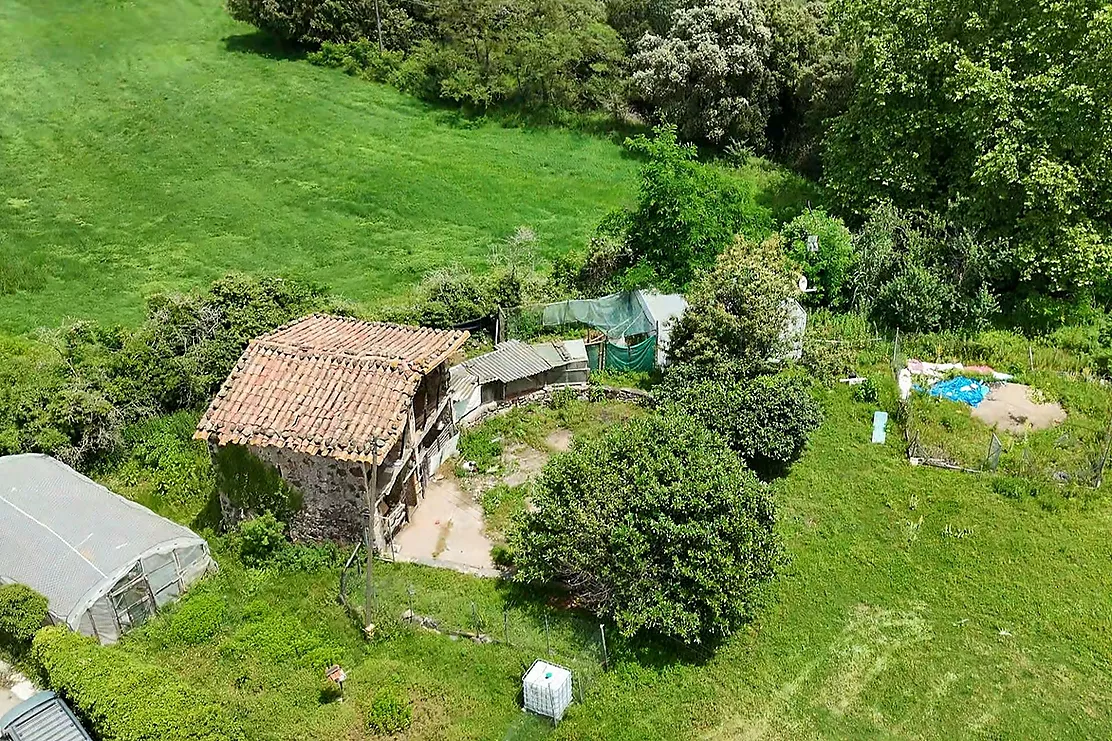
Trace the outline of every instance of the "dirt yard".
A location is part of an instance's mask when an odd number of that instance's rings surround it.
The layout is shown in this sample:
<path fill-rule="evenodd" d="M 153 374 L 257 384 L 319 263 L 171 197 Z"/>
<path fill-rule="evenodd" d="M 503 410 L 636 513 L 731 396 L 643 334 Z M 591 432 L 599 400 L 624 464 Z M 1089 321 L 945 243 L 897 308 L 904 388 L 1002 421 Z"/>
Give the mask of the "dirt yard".
<path fill-rule="evenodd" d="M 411 522 L 404 527 L 393 542 L 395 559 L 442 566 L 481 575 L 496 575 L 490 552 L 492 544 L 485 534 L 482 510 L 472 495 L 463 489 L 453 473 L 449 469 L 430 483 L 423 501 L 414 509 Z"/>
<path fill-rule="evenodd" d="M 1030 387 L 1020 384 L 1005 383 L 994 385 L 988 397 L 971 412 L 973 416 L 988 425 L 1015 434 L 1021 434 L 1028 431 L 1046 429 L 1062 423 L 1066 418 L 1066 413 L 1059 404 L 1052 402 L 1038 402 L 1032 399 Z"/>
<path fill-rule="evenodd" d="M 539 450 L 523 444 L 515 444 L 506 448 L 503 454 L 503 473 L 497 476 L 482 476 L 466 480 L 466 489 L 452 469 L 454 462 L 449 462 L 429 485 L 423 501 L 414 509 L 411 522 L 399 533 L 393 543 L 395 559 L 444 567 L 481 575 L 494 575 L 498 574 L 491 559 L 492 542 L 488 536 L 480 500 L 482 493 L 499 484 L 515 487 L 525 483 L 537 476 L 551 455 L 569 449 L 572 438 L 571 431 L 561 429 L 551 433 L 544 439 L 546 450 Z"/>

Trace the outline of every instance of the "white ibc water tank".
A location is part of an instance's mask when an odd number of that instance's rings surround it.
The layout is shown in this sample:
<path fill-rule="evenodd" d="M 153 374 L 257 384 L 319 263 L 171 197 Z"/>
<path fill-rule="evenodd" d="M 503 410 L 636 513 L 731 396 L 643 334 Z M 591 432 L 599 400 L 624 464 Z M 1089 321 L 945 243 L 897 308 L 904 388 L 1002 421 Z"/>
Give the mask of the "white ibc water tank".
<path fill-rule="evenodd" d="M 572 675 L 568 669 L 537 659 L 523 678 L 524 708 L 528 711 L 552 718 L 557 721 L 561 720 L 566 709 L 572 700 Z"/>

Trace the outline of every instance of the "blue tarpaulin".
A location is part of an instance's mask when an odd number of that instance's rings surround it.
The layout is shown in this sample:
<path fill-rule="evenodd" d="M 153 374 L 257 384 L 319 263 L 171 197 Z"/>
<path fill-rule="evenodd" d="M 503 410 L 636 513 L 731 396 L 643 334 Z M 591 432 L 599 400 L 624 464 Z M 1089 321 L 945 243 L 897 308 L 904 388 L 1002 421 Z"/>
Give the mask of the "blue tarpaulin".
<path fill-rule="evenodd" d="M 990 394 L 990 386 L 966 377 L 959 376 L 952 379 L 940 382 L 931 387 L 928 393 L 932 396 L 944 398 L 957 402 L 967 404 L 972 407 L 976 407 Z"/>

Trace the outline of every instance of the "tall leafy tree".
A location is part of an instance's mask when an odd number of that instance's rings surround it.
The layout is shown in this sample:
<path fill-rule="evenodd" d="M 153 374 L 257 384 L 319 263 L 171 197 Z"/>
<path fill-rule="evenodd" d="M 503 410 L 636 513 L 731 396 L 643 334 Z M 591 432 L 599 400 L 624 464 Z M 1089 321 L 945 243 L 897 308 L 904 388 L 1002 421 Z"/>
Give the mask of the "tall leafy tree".
<path fill-rule="evenodd" d="M 637 208 L 629 216 L 628 239 L 634 258 L 642 261 L 654 271 L 660 283 L 666 286 L 682 286 L 692 278 L 698 269 L 710 266 L 721 251 L 732 243 L 737 232 L 755 234 L 766 230 L 769 220 L 767 210 L 755 203 L 752 193 L 722 171 L 699 164 L 694 145 L 679 143 L 675 127 L 665 126 L 658 129 L 654 138 L 640 136 L 626 142 L 631 150 L 644 156 Z"/>
<path fill-rule="evenodd" d="M 671 27 L 666 35 L 645 34 L 634 60 L 633 84 L 643 99 L 655 107 L 661 120 L 679 127 L 685 138 L 725 145 L 733 141 L 763 146 L 766 126 L 776 94 L 775 80 L 770 66 L 773 32 L 758 0 L 709 0 L 700 4 L 680 8 L 673 13 Z"/>
<path fill-rule="evenodd" d="M 881 198 L 903 208 L 928 207 L 979 230 L 985 239 L 1010 243 L 1015 249 L 1010 271 L 996 277 L 1003 286 L 1069 295 L 1089 290 L 1107 278 L 1112 267 L 1112 109 L 1112 10 L 1100 0 L 992 0 L 846 0 L 840 24 L 859 50 L 856 87 L 847 111 L 836 120 L 825 150 L 825 168 L 831 189 L 847 209 L 862 212 Z"/>
<path fill-rule="evenodd" d="M 760 244 L 739 238 L 734 246 L 719 255 L 712 269 L 704 271 L 692 285 L 687 297 L 689 306 L 677 322 L 671 336 L 670 355 L 673 361 L 708 366 L 729 362 L 743 373 L 751 373 L 762 368 L 768 360 L 784 351 L 782 338 L 789 322 L 788 300 L 798 293 L 797 278 L 785 258 L 778 241 L 773 238 Z"/>

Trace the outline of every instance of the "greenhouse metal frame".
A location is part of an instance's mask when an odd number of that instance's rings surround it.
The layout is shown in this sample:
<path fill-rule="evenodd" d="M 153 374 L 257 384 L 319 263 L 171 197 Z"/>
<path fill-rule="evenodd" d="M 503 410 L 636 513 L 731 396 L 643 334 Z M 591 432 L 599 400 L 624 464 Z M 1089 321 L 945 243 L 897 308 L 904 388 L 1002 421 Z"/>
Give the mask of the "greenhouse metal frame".
<path fill-rule="evenodd" d="M 216 566 L 205 541 L 189 529 L 164 518 L 147 509 L 116 494 L 55 459 L 39 454 L 0 457 L 0 583 L 22 583 L 48 597 L 50 620 L 109 644 L 146 620 Z"/>

